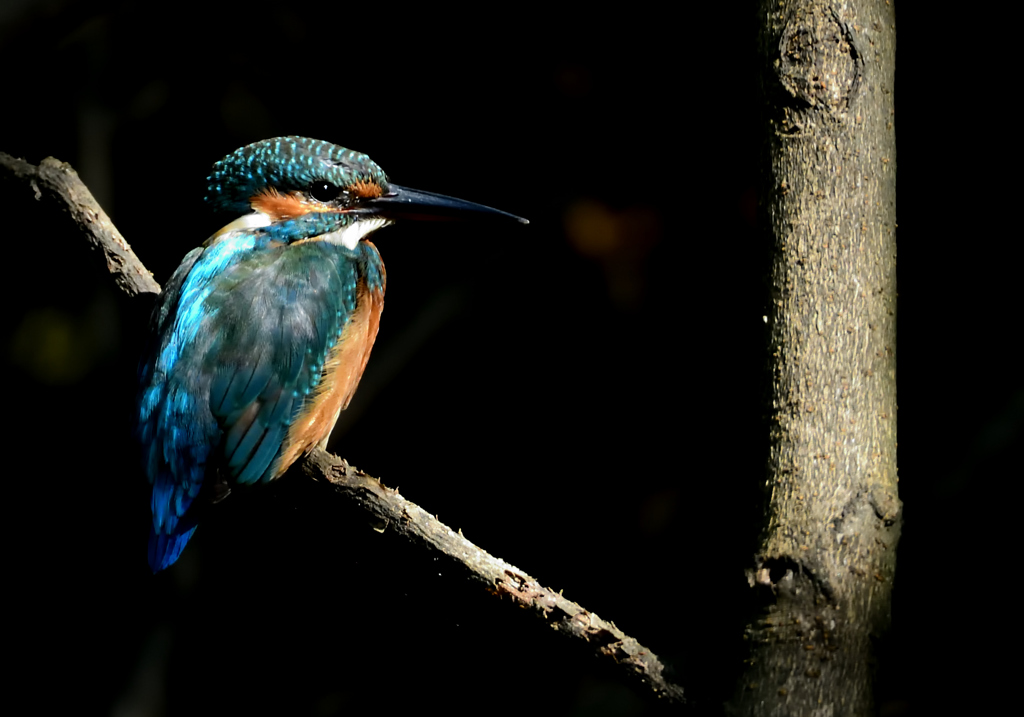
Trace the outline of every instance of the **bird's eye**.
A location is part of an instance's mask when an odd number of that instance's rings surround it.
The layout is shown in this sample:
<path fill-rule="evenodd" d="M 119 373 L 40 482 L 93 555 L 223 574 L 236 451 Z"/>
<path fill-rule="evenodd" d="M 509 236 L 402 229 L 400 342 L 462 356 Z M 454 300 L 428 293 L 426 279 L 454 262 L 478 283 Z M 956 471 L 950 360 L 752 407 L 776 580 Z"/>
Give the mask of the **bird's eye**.
<path fill-rule="evenodd" d="M 311 183 L 308 191 L 311 197 L 316 200 L 322 202 L 327 202 L 335 200 L 341 192 L 337 186 L 323 180 L 319 180 Z"/>

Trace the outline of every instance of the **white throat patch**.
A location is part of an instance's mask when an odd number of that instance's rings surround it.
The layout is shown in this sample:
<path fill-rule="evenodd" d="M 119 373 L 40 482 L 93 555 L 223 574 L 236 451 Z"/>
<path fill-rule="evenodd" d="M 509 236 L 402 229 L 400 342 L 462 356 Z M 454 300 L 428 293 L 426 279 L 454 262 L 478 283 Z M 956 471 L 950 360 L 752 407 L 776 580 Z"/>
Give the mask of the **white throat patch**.
<path fill-rule="evenodd" d="M 374 231 L 393 223 L 388 219 L 381 217 L 372 217 L 365 219 L 361 219 L 338 230 L 322 235 L 316 239 L 342 245 L 350 250 L 354 250 L 360 241 Z"/>
<path fill-rule="evenodd" d="M 261 212 L 257 212 L 241 216 L 223 227 L 214 234 L 212 238 L 215 238 L 232 231 L 253 228 L 265 227 L 271 225 L 271 220 L 269 216 Z"/>

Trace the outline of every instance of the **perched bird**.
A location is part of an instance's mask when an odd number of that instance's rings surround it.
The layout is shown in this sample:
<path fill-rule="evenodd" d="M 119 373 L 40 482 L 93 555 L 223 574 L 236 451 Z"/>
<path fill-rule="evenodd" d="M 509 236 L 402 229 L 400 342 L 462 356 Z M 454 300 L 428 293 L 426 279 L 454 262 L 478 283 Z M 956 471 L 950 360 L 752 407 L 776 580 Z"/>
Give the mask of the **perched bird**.
<path fill-rule="evenodd" d="M 346 408 L 364 371 L 378 328 L 387 280 L 378 250 L 366 237 L 395 220 L 475 217 L 527 221 L 482 205 L 392 185 L 380 167 L 366 155 L 325 142 L 294 136 L 266 140 L 242 147 L 215 164 L 208 181 L 206 201 L 214 210 L 233 215 L 234 219 L 186 256 L 164 288 L 153 313 L 153 339 L 141 365 L 136 429 L 152 494 L 152 526 L 148 561 L 154 573 L 175 563 L 193 533 L 202 508 L 225 498 L 233 486 L 272 481 L 315 446 L 325 446 L 341 410 Z"/>

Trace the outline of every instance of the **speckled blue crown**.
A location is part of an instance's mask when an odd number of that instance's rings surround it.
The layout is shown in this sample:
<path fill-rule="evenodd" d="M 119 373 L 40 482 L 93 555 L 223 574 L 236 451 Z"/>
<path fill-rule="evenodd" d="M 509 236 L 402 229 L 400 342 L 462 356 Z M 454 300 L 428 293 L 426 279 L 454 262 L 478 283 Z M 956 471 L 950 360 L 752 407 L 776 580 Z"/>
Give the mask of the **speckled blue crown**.
<path fill-rule="evenodd" d="M 216 210 L 242 214 L 250 211 L 249 199 L 264 187 L 273 186 L 281 190 L 306 189 L 313 181 L 325 181 L 341 188 L 360 181 L 371 181 L 382 186 L 387 184 L 386 174 L 367 155 L 323 141 L 295 136 L 268 139 L 242 147 L 216 163 L 208 179 L 206 202 Z"/>

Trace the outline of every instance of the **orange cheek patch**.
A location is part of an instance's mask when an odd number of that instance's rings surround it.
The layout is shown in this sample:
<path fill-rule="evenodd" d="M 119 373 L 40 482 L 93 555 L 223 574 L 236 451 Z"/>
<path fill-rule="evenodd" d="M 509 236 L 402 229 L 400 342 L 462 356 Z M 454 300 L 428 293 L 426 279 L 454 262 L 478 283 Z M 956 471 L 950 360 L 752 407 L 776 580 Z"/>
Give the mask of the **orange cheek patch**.
<path fill-rule="evenodd" d="M 294 219 L 313 212 L 331 212 L 344 211 L 333 205 L 309 199 L 306 195 L 300 192 L 283 193 L 273 187 L 266 187 L 250 198 L 250 205 L 253 209 L 266 215 L 273 221 Z M 383 190 L 380 185 L 370 180 L 360 180 L 346 187 L 349 193 L 359 198 L 369 199 L 382 196 Z"/>
<path fill-rule="evenodd" d="M 377 198 L 383 195 L 382 187 L 374 182 L 367 180 L 360 180 L 350 185 L 347 189 L 350 193 L 360 198 Z"/>
<path fill-rule="evenodd" d="M 250 198 L 250 204 L 252 208 L 267 215 L 273 221 L 293 219 L 317 210 L 316 206 L 306 202 L 299 196 L 293 193 L 283 194 L 273 187 L 269 187 Z"/>

